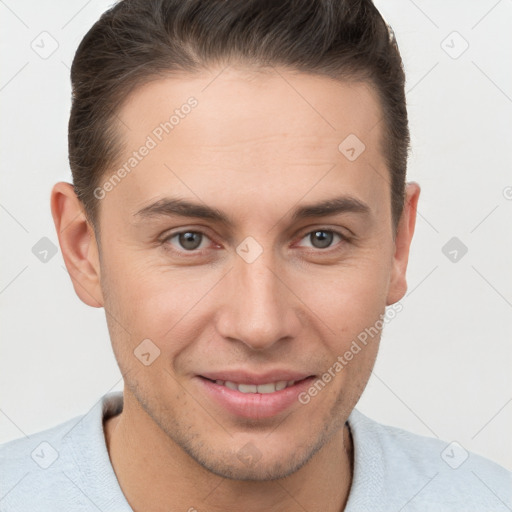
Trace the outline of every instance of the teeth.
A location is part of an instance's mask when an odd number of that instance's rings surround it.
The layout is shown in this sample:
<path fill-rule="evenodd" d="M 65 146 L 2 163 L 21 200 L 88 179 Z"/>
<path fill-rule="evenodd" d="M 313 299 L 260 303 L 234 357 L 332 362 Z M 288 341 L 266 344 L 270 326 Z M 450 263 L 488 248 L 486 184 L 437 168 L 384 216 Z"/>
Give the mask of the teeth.
<path fill-rule="evenodd" d="M 266 394 L 271 393 L 282 390 L 286 388 L 294 385 L 296 381 L 293 380 L 289 381 L 280 381 L 273 383 L 268 383 L 260 385 L 246 384 L 238 384 L 232 381 L 228 381 L 216 380 L 216 384 L 224 386 L 232 390 L 237 390 L 243 393 L 257 393 Z"/>
<path fill-rule="evenodd" d="M 270 383 L 268 384 L 258 385 L 257 388 L 257 392 L 260 393 L 271 393 L 276 391 L 276 387 L 274 383 Z"/>
<path fill-rule="evenodd" d="M 238 390 L 243 393 L 256 393 L 257 391 L 257 387 L 256 385 L 244 384 L 239 384 L 238 386 Z"/>
<path fill-rule="evenodd" d="M 276 391 L 278 391 L 284 389 L 287 385 L 287 381 L 278 381 L 275 386 Z"/>

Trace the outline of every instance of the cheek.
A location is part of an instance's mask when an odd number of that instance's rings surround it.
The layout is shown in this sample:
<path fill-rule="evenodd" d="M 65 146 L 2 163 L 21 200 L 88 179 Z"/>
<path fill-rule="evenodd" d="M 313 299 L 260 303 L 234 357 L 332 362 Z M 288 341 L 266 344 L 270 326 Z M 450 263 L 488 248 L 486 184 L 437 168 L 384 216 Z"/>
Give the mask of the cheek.
<path fill-rule="evenodd" d="M 341 265 L 317 270 L 308 273 L 308 278 L 304 280 L 304 275 L 294 277 L 295 283 L 290 286 L 324 325 L 325 332 L 329 334 L 329 338 L 343 344 L 363 330 L 373 324 L 385 310 L 390 270 L 388 265 L 367 254 L 358 257 Z"/>
<path fill-rule="evenodd" d="M 200 313 L 204 323 L 204 305 L 208 302 L 207 297 L 222 276 L 222 271 L 214 271 L 205 267 L 196 271 L 192 268 L 172 269 L 161 264 L 156 265 L 145 261 L 131 261 L 124 265 L 110 266 L 105 273 L 109 291 L 108 307 L 113 313 L 118 323 L 125 327 L 125 332 L 116 332 L 125 340 L 129 333 L 131 349 L 143 339 L 150 339 L 164 352 L 168 355 L 179 352 L 196 336 L 200 321 L 194 323 Z"/>
<path fill-rule="evenodd" d="M 323 396 L 327 403 L 331 400 L 339 405 L 355 404 L 359 398 L 367 383 L 377 355 L 386 301 L 389 268 L 367 253 L 365 257 L 358 258 L 354 263 L 339 267 L 323 274 L 316 273 L 315 277 L 304 281 L 298 293 L 314 314 L 317 331 L 322 333 L 324 355 L 323 360 L 324 372 L 329 373 L 325 379 L 329 379 L 328 392 Z"/>

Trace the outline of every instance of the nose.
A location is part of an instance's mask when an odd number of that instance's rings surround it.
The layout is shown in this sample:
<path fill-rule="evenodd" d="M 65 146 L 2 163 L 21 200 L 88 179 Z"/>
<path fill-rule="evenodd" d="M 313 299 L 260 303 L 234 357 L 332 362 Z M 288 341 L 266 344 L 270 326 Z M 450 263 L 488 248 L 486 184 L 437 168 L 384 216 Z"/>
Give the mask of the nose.
<path fill-rule="evenodd" d="M 280 276 L 280 268 L 276 266 L 273 257 L 264 253 L 250 264 L 237 256 L 232 269 L 223 284 L 221 292 L 221 307 L 217 319 L 217 328 L 220 334 L 226 339 L 238 340 L 253 350 L 261 350 L 268 349 L 280 341 L 296 337 L 300 328 L 300 320 L 296 309 L 300 303 L 286 285 L 284 276 Z"/>

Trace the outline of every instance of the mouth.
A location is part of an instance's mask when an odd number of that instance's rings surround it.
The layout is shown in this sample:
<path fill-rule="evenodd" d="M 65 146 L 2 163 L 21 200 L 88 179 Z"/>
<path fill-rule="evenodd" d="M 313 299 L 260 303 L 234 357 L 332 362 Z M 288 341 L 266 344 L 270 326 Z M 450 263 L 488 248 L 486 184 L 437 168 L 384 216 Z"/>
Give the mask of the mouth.
<path fill-rule="evenodd" d="M 222 413 L 227 413 L 231 416 L 256 420 L 270 418 L 278 415 L 288 409 L 294 407 L 302 407 L 298 399 L 299 394 L 305 391 L 315 379 L 316 375 L 303 376 L 295 374 L 296 379 L 276 379 L 265 377 L 252 378 L 240 376 L 237 380 L 232 376 L 230 381 L 203 375 L 198 375 L 195 380 L 201 388 L 201 392 L 216 406 L 220 406 Z"/>
<path fill-rule="evenodd" d="M 239 383 L 227 380 L 226 381 L 209 379 L 203 376 L 207 380 L 218 385 L 227 387 L 226 388 L 244 393 L 253 393 L 267 394 L 274 393 L 293 386 L 297 383 L 301 382 L 309 377 L 297 380 L 280 380 L 275 382 L 271 382 L 255 385 L 257 384 Z"/>

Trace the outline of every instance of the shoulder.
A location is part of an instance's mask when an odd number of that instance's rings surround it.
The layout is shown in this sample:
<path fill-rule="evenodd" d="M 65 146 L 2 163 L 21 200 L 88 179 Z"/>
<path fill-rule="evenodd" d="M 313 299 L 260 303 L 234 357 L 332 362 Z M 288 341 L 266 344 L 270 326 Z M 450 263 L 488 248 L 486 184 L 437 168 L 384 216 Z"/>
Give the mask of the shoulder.
<path fill-rule="evenodd" d="M 83 416 L 77 416 L 55 426 L 28 436 L 19 438 L 0 444 L 0 463 L 4 469 L 20 469 L 24 468 L 28 470 L 38 467 L 48 469 L 59 457 L 59 449 L 61 449 L 67 435 L 81 420 Z M 5 486 L 5 480 L 0 484 Z"/>
<path fill-rule="evenodd" d="M 1 508 L 2 512 L 38 510 L 42 512 L 68 509 L 84 511 L 101 509 L 106 511 L 114 496 L 122 506 L 124 500 L 110 462 L 105 442 L 102 422 L 104 413 L 120 402 L 119 393 L 111 393 L 106 395 L 87 413 L 68 420 L 53 427 L 28 436 L 0 444 L 0 465 L 2 472 L 0 483 Z M 129 510 L 120 506 L 117 510 Z"/>
<path fill-rule="evenodd" d="M 3 496 L 2 503 L 2 510 L 25 510 L 28 504 L 33 506 L 42 504 L 35 501 L 36 497 L 40 497 L 44 500 L 45 493 L 55 485 L 60 486 L 64 484 L 65 474 L 70 465 L 69 451 L 66 446 L 67 435 L 82 418 L 76 417 L 51 428 L 38 432 L 29 436 L 13 440 L 0 445 L 0 466 L 4 475 L 0 482 L 0 495 Z"/>
<path fill-rule="evenodd" d="M 354 441 L 354 493 L 357 498 L 358 488 L 364 487 L 373 490 L 371 498 L 377 506 L 379 496 L 386 496 L 386 504 L 409 510 L 435 510 L 439 511 L 460 510 L 480 512 L 506 510 L 512 506 L 512 473 L 506 469 L 490 460 L 468 451 L 459 443 L 455 441 L 448 442 L 435 438 L 418 435 L 399 428 L 381 424 L 354 410 L 349 419 Z"/>

